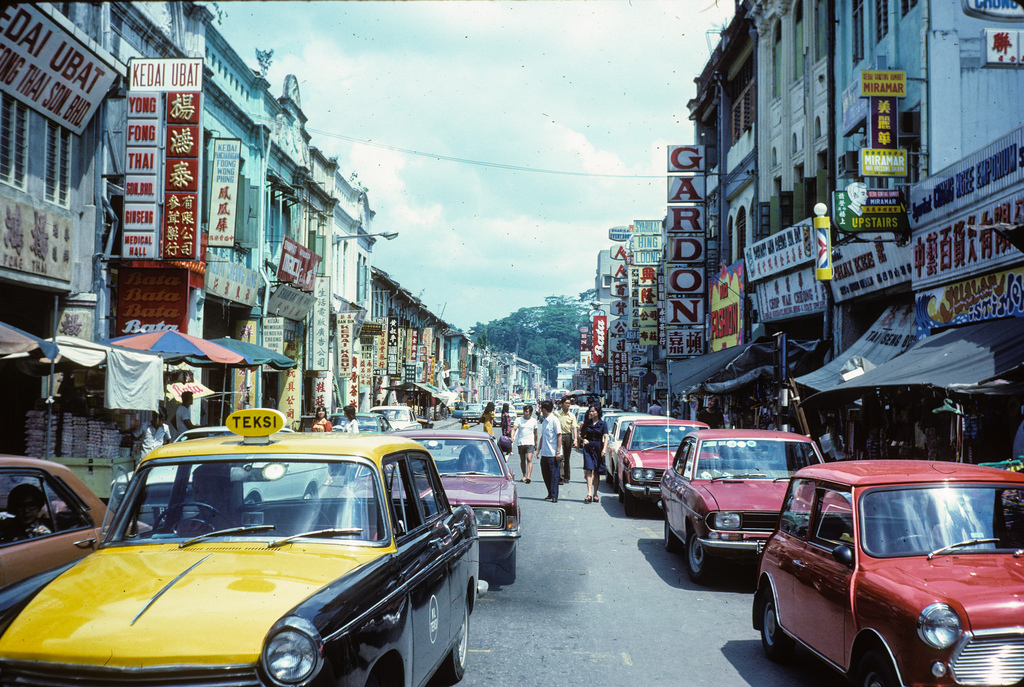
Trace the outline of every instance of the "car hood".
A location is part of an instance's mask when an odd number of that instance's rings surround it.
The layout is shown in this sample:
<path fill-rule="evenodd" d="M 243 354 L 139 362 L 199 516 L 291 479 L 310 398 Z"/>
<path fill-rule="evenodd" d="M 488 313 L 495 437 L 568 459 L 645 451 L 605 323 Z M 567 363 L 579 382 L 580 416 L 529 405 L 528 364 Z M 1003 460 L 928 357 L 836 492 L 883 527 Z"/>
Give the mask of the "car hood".
<path fill-rule="evenodd" d="M 505 478 L 492 476 L 454 475 L 444 475 L 442 481 L 447 495 L 453 507 L 459 505 L 476 506 L 510 504 L 513 500 L 515 485 Z"/>
<path fill-rule="evenodd" d="M 965 620 L 965 629 L 977 630 L 1019 626 L 1024 612 L 1024 560 L 1006 554 L 961 554 L 936 556 L 931 562 L 924 556 L 893 559 L 873 560 L 865 564 L 866 574 L 910 604 L 916 603 L 918 612 L 936 600 L 944 601 L 962 613 L 961 618 Z"/>
<path fill-rule="evenodd" d="M 780 511 L 788 483 L 782 480 L 775 482 L 765 479 L 703 481 L 695 483 L 697 490 L 703 494 L 710 510 L 729 511 Z"/>
<path fill-rule="evenodd" d="M 674 453 L 666 449 L 657 449 L 659 450 L 644 451 L 629 450 L 627 453 L 631 467 L 642 467 L 666 470 L 671 463 Z"/>
<path fill-rule="evenodd" d="M 269 550 L 264 542 L 232 543 L 200 543 L 181 550 L 174 544 L 101 549 L 47 585 L 33 598 L 0 638 L 0 655 L 13 659 L 128 668 L 158 665 L 220 665 L 255 664 L 267 633 L 274 622 L 321 587 L 383 554 L 379 548 L 363 554 L 328 544 L 293 544 Z"/>

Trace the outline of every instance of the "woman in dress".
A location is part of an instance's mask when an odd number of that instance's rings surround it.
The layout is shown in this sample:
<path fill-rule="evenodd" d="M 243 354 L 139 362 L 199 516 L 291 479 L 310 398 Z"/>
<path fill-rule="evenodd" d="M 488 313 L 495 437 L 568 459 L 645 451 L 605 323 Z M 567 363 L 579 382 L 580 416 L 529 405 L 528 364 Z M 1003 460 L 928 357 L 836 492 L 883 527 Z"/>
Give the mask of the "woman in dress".
<path fill-rule="evenodd" d="M 482 415 L 482 420 L 484 427 L 484 431 L 492 435 L 492 438 L 494 434 L 493 430 L 495 406 L 493 402 L 488 402 Z"/>
<path fill-rule="evenodd" d="M 327 412 L 325 406 L 319 406 L 316 408 L 314 420 L 312 424 L 311 431 L 316 432 L 325 432 L 330 433 L 333 429 L 332 423 L 327 418 Z"/>
<path fill-rule="evenodd" d="M 584 470 L 587 487 L 587 494 L 583 503 L 599 502 L 599 498 L 597 493 L 599 482 L 598 471 L 605 452 L 605 448 L 608 440 L 608 429 L 606 423 L 601 419 L 602 414 L 599 406 L 591 404 L 588 409 L 584 420 L 579 430 L 579 435 L 584 463 Z"/>
<path fill-rule="evenodd" d="M 499 439 L 499 447 L 506 459 L 506 462 L 511 451 L 512 445 L 511 439 L 514 422 L 509 410 L 509 403 L 504 403 L 502 407 L 500 424 L 501 432 L 501 437 L 506 437 L 509 439 L 503 444 L 501 439 Z"/>

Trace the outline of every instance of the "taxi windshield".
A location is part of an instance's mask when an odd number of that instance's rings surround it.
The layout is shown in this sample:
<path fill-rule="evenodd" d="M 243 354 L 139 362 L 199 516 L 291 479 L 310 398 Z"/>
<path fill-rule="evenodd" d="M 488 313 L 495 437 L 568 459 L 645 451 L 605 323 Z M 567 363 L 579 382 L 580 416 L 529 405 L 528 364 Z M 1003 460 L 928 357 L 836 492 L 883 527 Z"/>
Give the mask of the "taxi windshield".
<path fill-rule="evenodd" d="M 860 507 L 862 523 L 861 546 L 872 557 L 927 556 L 949 552 L 954 554 L 989 553 L 998 550 L 1018 552 L 1024 549 L 1024 489 L 1014 487 L 930 485 L 926 487 L 879 489 L 864 494 Z"/>
<path fill-rule="evenodd" d="M 127 501 L 119 510 L 120 515 L 106 541 L 136 543 L 143 541 L 219 536 L 272 538 L 277 539 L 323 530 L 336 531 L 340 542 L 386 543 L 389 537 L 376 468 L 361 460 L 289 455 L 257 454 L 238 461 L 236 456 L 205 456 L 191 460 L 143 464 L 135 478 Z"/>
<path fill-rule="evenodd" d="M 635 425 L 630 449 L 640 451 L 662 449 L 666 448 L 675 451 L 686 434 L 695 431 L 698 427 L 679 425 Z M 628 424 L 624 420 L 621 424 Z"/>

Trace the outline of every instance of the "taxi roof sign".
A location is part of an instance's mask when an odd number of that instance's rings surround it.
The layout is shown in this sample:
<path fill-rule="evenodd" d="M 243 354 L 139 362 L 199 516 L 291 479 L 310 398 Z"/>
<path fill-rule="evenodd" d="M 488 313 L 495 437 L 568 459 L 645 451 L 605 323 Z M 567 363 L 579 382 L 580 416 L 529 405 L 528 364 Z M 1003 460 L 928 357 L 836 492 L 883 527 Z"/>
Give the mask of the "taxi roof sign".
<path fill-rule="evenodd" d="M 235 411 L 226 418 L 225 424 L 232 433 L 251 439 L 266 439 L 270 435 L 283 429 L 286 423 L 286 418 L 280 411 L 264 408 L 251 408 Z"/>

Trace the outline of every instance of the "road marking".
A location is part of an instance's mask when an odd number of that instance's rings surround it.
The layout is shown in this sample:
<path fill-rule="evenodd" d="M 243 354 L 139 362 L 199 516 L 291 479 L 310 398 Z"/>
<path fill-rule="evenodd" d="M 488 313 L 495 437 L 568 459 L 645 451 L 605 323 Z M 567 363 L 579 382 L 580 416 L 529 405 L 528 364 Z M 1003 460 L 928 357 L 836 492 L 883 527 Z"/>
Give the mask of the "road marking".
<path fill-rule="evenodd" d="M 490 653 L 491 650 L 487 649 L 468 649 L 468 652 L 473 653 Z"/>
<path fill-rule="evenodd" d="M 633 663 L 628 653 L 624 652 L 621 653 L 624 665 L 629 666 L 633 666 Z"/>
<path fill-rule="evenodd" d="M 657 533 L 652 529 L 648 527 L 640 528 L 643 533 L 653 538 L 661 538 L 663 535 L 663 533 Z"/>

